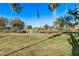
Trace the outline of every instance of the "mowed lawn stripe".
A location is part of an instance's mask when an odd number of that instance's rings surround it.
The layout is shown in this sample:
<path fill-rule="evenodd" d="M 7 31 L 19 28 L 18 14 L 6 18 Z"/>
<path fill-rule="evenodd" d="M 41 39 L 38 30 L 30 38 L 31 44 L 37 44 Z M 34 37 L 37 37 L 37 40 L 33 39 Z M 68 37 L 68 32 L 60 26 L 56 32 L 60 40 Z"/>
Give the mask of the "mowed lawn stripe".
<path fill-rule="evenodd" d="M 58 55 L 56 56 L 61 55 L 59 56 L 63 55 L 66 56 L 64 55 L 68 56 L 66 55 L 71 55 L 71 46 L 68 41 L 68 37 L 69 38 L 71 37 L 67 35 L 61 35 L 61 36 L 49 39 L 36 45 L 32 46 L 28 48 L 26 48 L 17 52 L 16 52 L 10 55 L 15 55 L 13 56 L 17 55 L 20 56 L 21 55 L 25 56 L 25 55 L 29 56 L 27 55 L 31 56 L 30 55 L 34 56 L 32 55 L 39 56 L 37 55 L 41 56 L 39 55 L 43 56 L 44 54 L 44 56 L 48 55 L 46 56 L 50 55 L 48 56 L 54 55 Z"/>
<path fill-rule="evenodd" d="M 22 35 L 24 36 L 20 35 L 19 36 L 13 35 L 11 36 L 10 34 L 9 37 L 3 39 L 2 38 L 0 42 L 4 42 L 1 44 L 0 45 L 0 55 L 4 55 L 13 51 L 17 50 L 21 48 L 29 45 L 39 41 L 47 38 L 47 35 L 46 37 L 42 36 L 37 36 L 33 35 L 35 36 L 31 35 L 33 36 L 27 35 Z"/>

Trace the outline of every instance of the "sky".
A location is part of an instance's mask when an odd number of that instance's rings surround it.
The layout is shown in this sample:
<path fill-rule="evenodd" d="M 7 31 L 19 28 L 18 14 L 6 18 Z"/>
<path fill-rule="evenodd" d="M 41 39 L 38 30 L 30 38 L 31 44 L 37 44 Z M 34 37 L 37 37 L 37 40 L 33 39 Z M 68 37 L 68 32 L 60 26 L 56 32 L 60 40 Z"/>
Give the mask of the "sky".
<path fill-rule="evenodd" d="M 53 25 L 53 21 L 55 21 L 55 18 L 62 16 L 62 17 L 67 14 L 65 14 L 66 12 L 69 8 L 72 9 L 75 7 L 75 4 L 67 4 L 65 5 L 61 3 L 59 6 L 59 7 L 56 8 L 56 10 L 52 11 L 49 10 L 48 5 L 50 4 L 46 3 L 24 3 L 20 4 L 24 7 L 23 8 L 20 14 L 18 14 L 14 11 L 12 10 L 9 3 L 0 3 L 0 17 L 2 17 L 2 16 L 7 18 L 11 20 L 12 19 L 16 17 L 20 18 L 26 25 L 32 25 L 34 27 L 39 27 L 45 24 L 52 25 Z M 38 7 L 38 11 L 40 16 L 38 19 L 37 14 L 37 10 L 36 12 L 37 9 Z"/>

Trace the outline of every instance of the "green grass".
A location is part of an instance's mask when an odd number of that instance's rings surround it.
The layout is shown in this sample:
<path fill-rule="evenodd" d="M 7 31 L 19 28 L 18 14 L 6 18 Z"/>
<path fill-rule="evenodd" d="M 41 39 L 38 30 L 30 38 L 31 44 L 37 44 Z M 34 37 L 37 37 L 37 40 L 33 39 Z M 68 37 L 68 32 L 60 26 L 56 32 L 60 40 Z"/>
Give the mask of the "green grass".
<path fill-rule="evenodd" d="M 64 34 L 58 37 L 52 38 L 49 39 L 48 37 L 51 35 L 0 35 L 0 55 L 5 55 L 11 52 L 18 50 L 23 47 L 25 47 L 38 42 L 43 40 L 47 39 L 49 40 L 47 40 L 35 45 L 24 49 L 16 52 L 10 55 L 18 55 L 16 56 L 25 55 L 23 56 L 28 55 L 48 55 L 46 56 L 51 55 L 49 56 L 54 55 L 71 55 L 71 46 L 68 41 L 69 36 L 68 35 L 64 35 Z"/>

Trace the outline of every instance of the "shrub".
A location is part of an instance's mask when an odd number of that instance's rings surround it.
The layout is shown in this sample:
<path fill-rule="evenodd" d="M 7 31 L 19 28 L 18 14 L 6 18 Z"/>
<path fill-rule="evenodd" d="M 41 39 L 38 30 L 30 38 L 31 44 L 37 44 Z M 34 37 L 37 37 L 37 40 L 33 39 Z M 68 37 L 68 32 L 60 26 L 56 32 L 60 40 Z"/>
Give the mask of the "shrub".
<path fill-rule="evenodd" d="M 21 30 L 20 33 L 26 33 L 26 30 Z"/>

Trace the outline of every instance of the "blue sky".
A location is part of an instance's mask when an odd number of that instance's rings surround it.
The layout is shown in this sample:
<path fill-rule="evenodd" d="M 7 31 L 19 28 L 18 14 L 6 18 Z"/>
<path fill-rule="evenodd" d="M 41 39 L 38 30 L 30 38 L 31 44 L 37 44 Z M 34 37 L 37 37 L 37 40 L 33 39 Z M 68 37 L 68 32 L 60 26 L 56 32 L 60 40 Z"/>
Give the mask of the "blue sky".
<path fill-rule="evenodd" d="M 53 20 L 54 22 L 55 18 L 62 16 L 66 15 L 65 14 L 65 11 L 69 9 L 69 8 L 73 9 L 75 5 L 76 4 L 66 4 L 66 6 L 63 5 L 65 4 L 60 4 L 60 6 L 56 8 L 56 10 L 51 12 L 48 8 L 48 3 L 25 3 L 21 5 L 24 7 L 21 13 L 19 14 L 18 14 L 14 11 L 12 10 L 9 3 L 0 3 L 0 16 L 6 17 L 10 19 L 17 17 L 21 19 L 21 20 L 25 22 L 26 25 L 31 25 L 35 27 L 38 26 L 38 27 L 44 25 L 44 24 L 53 25 Z M 40 18 L 37 18 L 37 10 L 36 12 L 37 7 L 39 12 Z"/>

